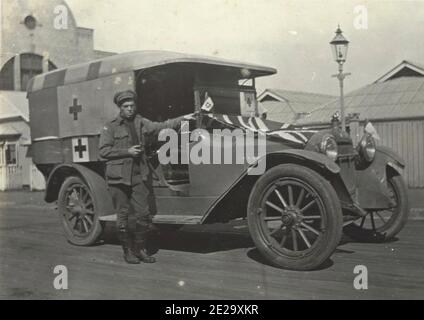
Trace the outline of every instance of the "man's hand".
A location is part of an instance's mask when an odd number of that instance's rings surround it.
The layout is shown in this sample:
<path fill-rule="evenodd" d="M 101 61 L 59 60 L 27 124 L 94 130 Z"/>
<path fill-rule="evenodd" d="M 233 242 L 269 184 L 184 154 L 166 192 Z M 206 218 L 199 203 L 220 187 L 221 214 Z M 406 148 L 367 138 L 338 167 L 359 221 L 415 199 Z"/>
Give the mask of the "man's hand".
<path fill-rule="evenodd" d="M 139 156 L 143 151 L 142 147 L 141 145 L 138 145 L 134 146 L 128 149 L 128 153 L 132 156 L 135 157 Z"/>

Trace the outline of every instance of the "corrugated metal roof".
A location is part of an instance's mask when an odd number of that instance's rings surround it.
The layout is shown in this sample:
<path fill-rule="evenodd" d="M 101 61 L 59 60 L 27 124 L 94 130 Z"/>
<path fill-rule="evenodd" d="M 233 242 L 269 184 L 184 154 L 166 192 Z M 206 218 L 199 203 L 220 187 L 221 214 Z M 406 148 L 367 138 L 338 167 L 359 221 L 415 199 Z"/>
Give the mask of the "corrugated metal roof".
<path fill-rule="evenodd" d="M 29 114 L 28 101 L 26 98 L 26 92 L 8 91 L 0 91 L 0 118 L 2 120 L 11 118 L 22 117 L 25 121 L 29 121 Z"/>
<path fill-rule="evenodd" d="M 409 69 L 409 76 L 422 75 L 424 76 L 424 65 L 408 60 L 404 60 L 399 64 L 379 78 L 374 82 L 383 82 L 391 80 L 393 78 L 404 76 L 408 76 L 408 75 L 404 73 Z M 412 75 L 411 73 L 412 70 Z"/>
<path fill-rule="evenodd" d="M 274 89 L 266 89 L 259 97 L 260 104 L 267 110 L 267 119 L 284 123 L 293 122 L 298 118 L 299 114 L 308 114 L 320 106 L 334 99 L 336 97 L 329 95 L 305 92 Z"/>
<path fill-rule="evenodd" d="M 346 95 L 345 98 L 346 115 L 357 113 L 360 120 L 378 120 L 401 119 L 424 117 L 424 77 L 404 77 L 393 79 L 389 81 L 371 84 Z M 303 119 L 300 120 L 296 123 L 301 125 L 312 124 L 324 124 L 329 123 L 332 116 L 335 112 L 339 110 L 340 103 L 338 98 L 317 109 Z"/>
<path fill-rule="evenodd" d="M 274 101 L 268 101 L 264 102 L 259 103 L 265 111 L 267 115 L 267 119 L 284 123 L 290 122 L 294 121 L 296 115 L 290 108 L 287 104 L 286 102 Z"/>

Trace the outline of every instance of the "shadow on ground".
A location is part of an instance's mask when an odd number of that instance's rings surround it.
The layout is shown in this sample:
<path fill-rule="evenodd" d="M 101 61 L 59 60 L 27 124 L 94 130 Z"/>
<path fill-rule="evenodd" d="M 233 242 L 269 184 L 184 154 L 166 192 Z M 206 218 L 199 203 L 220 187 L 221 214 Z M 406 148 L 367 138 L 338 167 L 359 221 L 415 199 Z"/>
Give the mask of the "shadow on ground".
<path fill-rule="evenodd" d="M 250 249 L 247 253 L 248 258 L 260 264 L 279 269 L 270 263 L 263 256 L 255 246 L 247 230 L 233 229 L 231 233 L 231 226 L 227 226 L 209 227 L 199 226 L 184 228 L 174 231 L 162 231 L 155 241 L 155 247 L 150 248 L 151 253 L 155 253 L 160 250 L 165 250 L 187 252 L 204 254 L 218 252 L 228 251 L 238 249 Z M 116 235 L 116 229 L 113 225 L 107 227 L 103 236 L 103 244 L 110 244 L 119 245 Z M 334 263 L 330 258 L 318 268 L 311 272 L 330 268 Z M 355 253 L 352 251 L 348 251 L 337 248 L 336 252 L 343 253 Z M 218 232 L 217 229 L 225 229 Z"/>
<path fill-rule="evenodd" d="M 159 236 L 155 237 L 155 243 L 160 251 L 160 249 L 175 251 L 179 251 L 197 253 L 209 253 L 233 250 L 238 249 L 255 247 L 248 232 L 233 230 L 228 226 L 209 227 L 196 226 L 194 227 L 184 227 L 181 229 L 174 231 L 161 231 Z M 119 245 L 116 235 L 116 228 L 113 226 L 107 226 L 103 235 L 103 243 L 108 244 L 114 244 Z M 220 227 L 224 229 L 223 231 L 217 231 Z"/>

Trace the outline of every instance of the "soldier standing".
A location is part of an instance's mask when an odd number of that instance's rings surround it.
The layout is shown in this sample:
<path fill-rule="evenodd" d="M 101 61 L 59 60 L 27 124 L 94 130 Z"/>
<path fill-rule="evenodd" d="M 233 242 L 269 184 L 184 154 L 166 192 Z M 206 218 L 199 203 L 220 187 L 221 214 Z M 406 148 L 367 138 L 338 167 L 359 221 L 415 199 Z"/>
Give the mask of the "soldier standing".
<path fill-rule="evenodd" d="M 115 94 L 114 103 L 119 107 L 120 111 L 117 117 L 105 125 L 100 138 L 99 149 L 101 158 L 106 160 L 106 177 L 117 213 L 117 220 L 118 236 L 123 248 L 125 262 L 132 264 L 137 264 L 141 261 L 147 263 L 154 263 L 156 259 L 146 253 L 146 244 L 149 232 L 153 230 L 152 218 L 156 212 L 156 206 L 152 183 L 152 173 L 148 164 L 148 160 L 144 151 L 146 135 L 158 135 L 161 130 L 168 128 L 177 129 L 180 125 L 181 121 L 194 119 L 194 115 L 189 115 L 163 122 L 153 122 L 136 113 L 136 93 L 132 91 L 125 91 Z"/>

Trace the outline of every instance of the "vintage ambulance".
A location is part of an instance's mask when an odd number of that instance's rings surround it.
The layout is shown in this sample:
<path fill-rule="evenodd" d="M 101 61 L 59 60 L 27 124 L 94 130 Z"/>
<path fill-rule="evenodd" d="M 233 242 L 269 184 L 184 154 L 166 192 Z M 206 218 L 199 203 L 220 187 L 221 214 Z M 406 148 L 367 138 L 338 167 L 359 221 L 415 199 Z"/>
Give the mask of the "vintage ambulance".
<path fill-rule="evenodd" d="M 256 165 L 267 163 L 263 175 L 248 175 L 251 164 L 155 164 L 155 187 L 158 213 L 153 220 L 159 226 L 176 226 L 215 223 L 247 218 L 250 234 L 259 251 L 275 266 L 299 270 L 309 270 L 318 267 L 333 253 L 341 238 L 343 227 L 351 235 L 359 239 L 378 241 L 390 239 L 402 229 L 408 215 L 408 201 L 402 177 L 404 162 L 388 148 L 376 147 L 373 137 L 366 133 L 358 146 L 353 146 L 351 138 L 337 126 L 323 131 L 297 130 L 289 124 L 281 124 L 258 118 L 255 78 L 276 74 L 276 69 L 215 58 L 160 51 L 142 51 L 123 54 L 50 72 L 33 78 L 28 87 L 32 144 L 31 151 L 34 163 L 47 179 L 46 202 L 58 202 L 58 209 L 67 239 L 74 245 L 92 245 L 101 237 L 104 223 L 116 218 L 113 204 L 104 175 L 105 163 L 99 159 L 98 145 L 100 133 L 105 123 L 116 117 L 118 110 L 112 100 L 116 92 L 128 89 L 136 91 L 139 97 L 137 108 L 143 116 L 154 121 L 162 121 L 199 110 L 206 100 L 213 100 L 213 109 L 207 113 L 200 113 L 199 118 L 185 133 L 200 128 L 210 132 L 218 128 L 236 128 L 266 135 L 266 154 Z M 195 143 L 185 139 L 192 149 Z"/>

